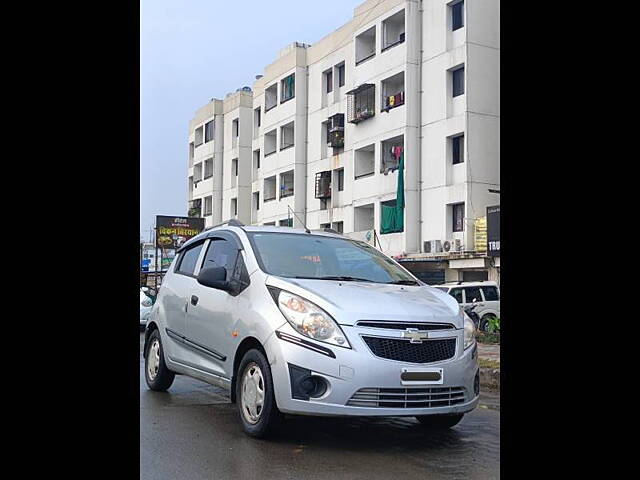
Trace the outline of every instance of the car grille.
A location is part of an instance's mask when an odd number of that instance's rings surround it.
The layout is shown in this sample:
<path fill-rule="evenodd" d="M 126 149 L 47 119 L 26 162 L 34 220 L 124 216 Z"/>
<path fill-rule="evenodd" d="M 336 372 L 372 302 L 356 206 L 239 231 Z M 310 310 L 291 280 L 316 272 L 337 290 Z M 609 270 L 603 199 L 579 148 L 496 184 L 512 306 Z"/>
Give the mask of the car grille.
<path fill-rule="evenodd" d="M 455 355 L 456 343 L 455 338 L 425 340 L 421 343 L 411 343 L 410 339 L 386 338 L 368 336 L 361 336 L 369 347 L 374 355 L 382 358 L 411 363 L 428 363 L 442 361 L 451 358 Z"/>
<path fill-rule="evenodd" d="M 411 328 L 419 330 L 436 330 L 455 329 L 454 325 L 446 323 L 416 323 L 404 322 L 382 321 L 370 321 L 358 321 L 355 325 L 365 327 L 390 329 L 405 330 Z"/>
<path fill-rule="evenodd" d="M 465 396 L 463 387 L 435 387 L 431 388 L 363 388 L 357 391 L 347 402 L 347 406 L 388 408 L 423 408 L 440 407 L 456 405 L 464 402 Z"/>

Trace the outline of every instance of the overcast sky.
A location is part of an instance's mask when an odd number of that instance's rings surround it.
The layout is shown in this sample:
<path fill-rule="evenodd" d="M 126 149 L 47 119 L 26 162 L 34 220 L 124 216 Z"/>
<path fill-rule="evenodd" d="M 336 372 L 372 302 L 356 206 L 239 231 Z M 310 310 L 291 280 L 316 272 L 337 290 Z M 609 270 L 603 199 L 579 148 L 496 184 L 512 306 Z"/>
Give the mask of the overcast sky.
<path fill-rule="evenodd" d="M 147 240 L 156 215 L 187 215 L 187 176 L 188 124 L 195 111 L 214 97 L 222 99 L 226 94 L 244 86 L 252 87 L 255 75 L 263 73 L 264 67 L 276 59 L 279 50 L 294 41 L 314 43 L 350 20 L 355 7 L 365 0 L 328 0 L 316 1 L 284 0 L 141 0 L 140 165 L 140 234 Z"/>

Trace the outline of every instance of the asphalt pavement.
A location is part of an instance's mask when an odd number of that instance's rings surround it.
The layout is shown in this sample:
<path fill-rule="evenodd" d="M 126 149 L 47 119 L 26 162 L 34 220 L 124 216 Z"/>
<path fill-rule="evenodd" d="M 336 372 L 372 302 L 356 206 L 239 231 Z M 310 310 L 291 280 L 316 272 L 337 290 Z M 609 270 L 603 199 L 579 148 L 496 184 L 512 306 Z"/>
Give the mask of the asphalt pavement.
<path fill-rule="evenodd" d="M 235 408 L 224 390 L 184 376 L 178 376 L 167 393 L 148 391 L 144 378 L 144 359 L 140 353 L 140 479 L 174 479 L 196 480 L 253 479 L 403 479 L 499 479 L 500 447 L 500 416 L 498 396 L 482 396 L 480 406 L 466 416 L 456 427 L 444 432 L 430 431 L 410 417 L 376 418 L 333 418 L 288 416 L 281 432 L 274 438 L 259 440 L 248 437 L 242 431 Z M 143 337 L 141 332 L 140 344 L 142 351 Z"/>

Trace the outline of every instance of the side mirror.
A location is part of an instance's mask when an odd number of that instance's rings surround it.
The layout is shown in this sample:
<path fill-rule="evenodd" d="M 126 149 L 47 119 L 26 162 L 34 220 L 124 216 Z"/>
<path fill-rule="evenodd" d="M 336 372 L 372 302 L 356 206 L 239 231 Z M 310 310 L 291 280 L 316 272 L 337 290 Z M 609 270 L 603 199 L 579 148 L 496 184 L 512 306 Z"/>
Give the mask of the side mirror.
<path fill-rule="evenodd" d="M 201 270 L 198 275 L 197 278 L 198 283 L 211 288 L 227 291 L 231 290 L 230 282 L 226 281 L 227 273 L 226 268 L 222 267 L 206 267 Z"/>

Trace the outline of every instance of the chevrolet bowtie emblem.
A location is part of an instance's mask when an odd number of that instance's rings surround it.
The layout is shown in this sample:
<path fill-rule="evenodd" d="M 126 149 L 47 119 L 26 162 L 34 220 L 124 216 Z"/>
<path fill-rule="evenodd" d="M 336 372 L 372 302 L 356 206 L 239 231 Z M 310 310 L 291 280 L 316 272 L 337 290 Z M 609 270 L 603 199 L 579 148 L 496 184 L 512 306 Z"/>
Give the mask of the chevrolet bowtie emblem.
<path fill-rule="evenodd" d="M 402 338 L 409 338 L 411 343 L 422 343 L 422 341 L 428 339 L 428 332 L 421 332 L 417 329 L 413 328 L 407 328 L 402 334 Z"/>

